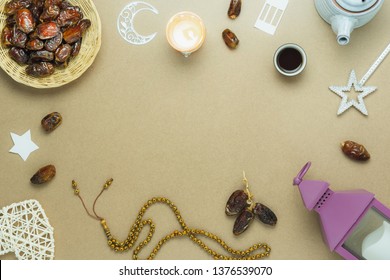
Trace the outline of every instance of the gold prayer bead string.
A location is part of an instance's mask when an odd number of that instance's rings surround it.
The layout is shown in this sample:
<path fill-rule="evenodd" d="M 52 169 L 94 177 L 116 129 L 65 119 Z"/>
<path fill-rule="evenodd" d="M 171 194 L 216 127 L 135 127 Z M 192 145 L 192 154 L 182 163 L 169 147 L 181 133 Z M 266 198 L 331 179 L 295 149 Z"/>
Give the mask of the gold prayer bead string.
<path fill-rule="evenodd" d="M 179 237 L 187 237 L 208 254 L 217 260 L 255 260 L 270 256 L 271 249 L 267 244 L 263 243 L 255 244 L 245 250 L 236 250 L 226 244 L 221 238 L 214 234 L 201 229 L 192 229 L 187 226 L 176 205 L 168 199 L 164 197 L 155 197 L 147 201 L 141 208 L 134 223 L 130 228 L 127 238 L 122 242 L 113 237 L 105 219 L 98 216 L 95 211 L 95 206 L 97 201 L 101 194 L 110 187 L 114 179 L 109 179 L 103 186 L 101 191 L 95 200 L 93 206 L 93 212 L 95 216 L 89 213 L 81 196 L 76 182 L 72 180 L 72 186 L 75 195 L 79 197 L 88 215 L 95 219 L 99 220 L 107 238 L 107 243 L 110 248 L 117 252 L 124 252 L 130 250 L 136 243 L 141 232 L 145 226 L 149 226 L 149 231 L 147 237 L 137 245 L 133 251 L 133 260 L 139 260 L 138 256 L 142 249 L 149 244 L 155 231 L 155 225 L 151 219 L 142 220 L 149 207 L 156 204 L 165 204 L 172 210 L 182 230 L 175 230 L 161 239 L 153 249 L 147 258 L 149 260 L 154 259 L 163 245 L 169 241 Z M 205 237 L 219 244 L 226 253 L 222 254 L 218 253 L 205 244 L 199 237 Z M 262 251 L 254 254 L 256 250 Z"/>

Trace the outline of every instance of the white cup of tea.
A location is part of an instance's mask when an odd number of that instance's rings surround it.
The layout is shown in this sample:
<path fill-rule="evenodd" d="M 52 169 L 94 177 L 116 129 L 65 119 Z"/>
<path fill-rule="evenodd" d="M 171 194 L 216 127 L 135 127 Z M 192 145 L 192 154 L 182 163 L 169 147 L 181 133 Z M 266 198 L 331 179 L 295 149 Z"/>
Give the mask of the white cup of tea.
<path fill-rule="evenodd" d="M 307 57 L 305 52 L 302 47 L 292 43 L 288 43 L 281 46 L 277 49 L 274 55 L 274 64 L 278 72 L 286 76 L 295 76 L 301 73 L 305 69 L 307 61 Z"/>
<path fill-rule="evenodd" d="M 166 29 L 166 36 L 169 43 L 174 49 L 182 53 L 186 58 L 192 53 L 196 51 L 201 47 L 205 40 L 206 34 L 206 30 L 204 24 L 202 20 L 199 16 L 192 12 L 187 11 L 183 11 L 178 13 L 171 17 L 167 24 Z"/>

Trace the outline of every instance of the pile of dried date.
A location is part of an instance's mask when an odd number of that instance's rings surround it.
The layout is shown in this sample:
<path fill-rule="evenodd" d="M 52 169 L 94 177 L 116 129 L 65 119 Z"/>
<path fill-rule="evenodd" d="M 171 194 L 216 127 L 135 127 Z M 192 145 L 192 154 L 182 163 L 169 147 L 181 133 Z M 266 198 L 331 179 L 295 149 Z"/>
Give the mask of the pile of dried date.
<path fill-rule="evenodd" d="M 243 233 L 248 227 L 255 217 L 263 223 L 271 226 L 275 226 L 277 222 L 277 217 L 271 209 L 264 205 L 260 203 L 254 203 L 249 196 L 246 191 L 242 190 L 237 190 L 233 192 L 226 203 L 225 212 L 228 216 L 238 215 L 235 221 L 233 228 L 233 233 L 236 235 Z"/>
<path fill-rule="evenodd" d="M 65 0 L 11 0 L 5 4 L 4 13 L 8 16 L 6 20 L 6 24 L 2 31 L 1 38 L 2 45 L 9 48 L 9 54 L 11 58 L 21 65 L 28 65 L 26 69 L 26 73 L 31 76 L 38 77 L 44 77 L 52 75 L 55 71 L 55 67 L 62 68 L 67 67 L 70 59 L 78 55 L 81 47 L 82 37 L 84 33 L 91 25 L 90 19 L 83 19 L 83 14 L 79 7 L 73 5 Z"/>

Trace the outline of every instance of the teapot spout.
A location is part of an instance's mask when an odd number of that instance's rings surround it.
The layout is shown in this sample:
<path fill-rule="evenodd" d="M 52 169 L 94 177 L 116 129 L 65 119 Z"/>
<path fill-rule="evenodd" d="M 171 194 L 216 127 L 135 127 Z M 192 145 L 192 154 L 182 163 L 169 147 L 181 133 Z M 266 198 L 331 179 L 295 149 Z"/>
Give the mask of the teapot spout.
<path fill-rule="evenodd" d="M 331 21 L 331 25 L 334 32 L 336 33 L 337 37 L 337 41 L 339 45 L 346 45 L 349 43 L 350 39 L 350 35 L 356 26 L 357 20 L 353 18 L 340 15 L 337 15 L 332 17 Z"/>

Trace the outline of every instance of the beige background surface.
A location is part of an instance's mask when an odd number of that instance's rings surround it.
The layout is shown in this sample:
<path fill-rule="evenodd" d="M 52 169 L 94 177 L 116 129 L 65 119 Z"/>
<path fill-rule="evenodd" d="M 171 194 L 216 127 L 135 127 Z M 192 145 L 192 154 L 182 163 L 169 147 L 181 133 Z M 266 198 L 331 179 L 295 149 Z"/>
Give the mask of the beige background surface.
<path fill-rule="evenodd" d="M 340 47 L 329 25 L 322 20 L 315 10 L 314 1 L 291 0 L 275 35 L 271 36 L 253 27 L 264 1 L 244 1 L 241 14 L 234 22 L 225 15 L 230 1 L 147 0 L 159 10 L 159 15 L 145 12 L 136 16 L 135 25 L 140 34 L 158 33 L 154 41 L 142 46 L 130 45 L 119 36 L 116 27 L 117 16 L 129 0 L 109 1 L 95 0 L 102 22 L 102 47 L 94 64 L 80 79 L 58 89 L 36 90 L 16 83 L 0 70 L 0 154 L 1 186 L 0 205 L 4 206 L 33 197 L 41 202 L 55 230 L 56 259 L 131 259 L 131 252 L 117 254 L 108 248 L 104 234 L 98 222 L 88 217 L 71 188 L 71 180 L 75 178 L 89 207 L 105 180 L 114 177 L 113 187 L 103 195 L 97 207 L 98 213 L 106 219 L 114 235 L 124 240 L 142 204 L 153 196 L 166 196 L 177 204 L 188 226 L 207 230 L 218 235 L 235 248 L 243 249 L 257 242 L 267 242 L 272 248 L 270 259 L 340 259 L 337 254 L 330 252 L 323 242 L 317 215 L 305 210 L 297 189 L 292 186 L 292 179 L 309 159 L 314 164 L 305 178 L 329 181 L 334 190 L 364 188 L 372 192 L 386 205 L 390 205 L 389 143 L 390 95 L 389 81 L 390 58 L 383 63 L 367 84 L 378 86 L 378 91 L 364 99 L 370 115 L 366 117 L 353 108 L 340 116 L 335 115 L 341 99 L 327 89 L 331 85 L 345 85 L 352 68 L 360 79 L 389 42 L 390 8 L 388 0 L 372 22 L 352 33 L 350 45 Z M 234 219 L 225 215 L 224 208 L 229 195 L 240 187 L 244 169 L 256 199 L 274 210 L 280 220 L 274 229 L 255 221 L 239 238 L 232 235 Z M 183 10 L 190 10 L 203 17 L 207 30 L 207 38 L 203 48 L 186 59 L 169 47 L 165 38 L 165 24 L 172 15 Z M 301 76 L 286 79 L 277 73 L 272 62 L 274 51 L 281 45 L 290 42 L 297 43 L 307 51 L 308 64 Z M 156 259 L 210 259 L 208 255 L 186 238 L 170 241 L 162 249 Z M 157 229 L 151 245 L 179 226 L 167 206 L 155 206 L 144 216 L 155 221 Z M 22 134 L 31 128 L 32 139 L 40 148 L 24 162 L 19 156 L 8 152 L 13 145 L 9 132 Z M 352 161 L 341 153 L 339 143 L 348 139 L 364 144 L 373 157 L 363 165 Z M 57 177 L 45 186 L 32 186 L 28 180 L 39 168 L 50 163 L 57 167 Z M 51 134 L 44 133 L 40 126 L 40 120 L 53 110 L 63 114 L 63 124 Z M 238 49 L 231 51 L 223 43 L 220 32 L 229 27 L 241 39 Z M 144 258 L 153 246 L 147 246 L 140 256 Z M 13 259 L 14 255 L 8 254 L 0 259 Z"/>

